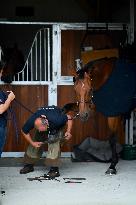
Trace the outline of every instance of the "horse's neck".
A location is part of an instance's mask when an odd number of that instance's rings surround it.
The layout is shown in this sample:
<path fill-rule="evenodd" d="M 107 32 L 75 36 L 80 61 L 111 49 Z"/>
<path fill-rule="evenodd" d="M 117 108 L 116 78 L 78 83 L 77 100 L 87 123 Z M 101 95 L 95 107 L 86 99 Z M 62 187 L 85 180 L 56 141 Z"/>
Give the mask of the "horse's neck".
<path fill-rule="evenodd" d="M 114 65 L 114 61 L 109 61 L 105 63 L 105 62 L 102 63 L 95 66 L 95 67 L 92 74 L 93 85 L 93 89 L 96 90 L 97 90 L 106 82 L 110 75 L 113 69 Z"/>

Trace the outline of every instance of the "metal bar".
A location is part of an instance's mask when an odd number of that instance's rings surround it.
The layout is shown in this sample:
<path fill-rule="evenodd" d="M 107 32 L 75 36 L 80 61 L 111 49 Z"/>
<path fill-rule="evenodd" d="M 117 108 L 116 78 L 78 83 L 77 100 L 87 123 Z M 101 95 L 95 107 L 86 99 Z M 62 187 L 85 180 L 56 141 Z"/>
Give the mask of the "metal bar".
<path fill-rule="evenodd" d="M 31 58 L 30 68 L 31 70 L 31 81 L 33 81 L 33 68 L 32 70 L 33 66 L 33 52 L 31 48 L 31 56 L 30 54 Z"/>
<path fill-rule="evenodd" d="M 22 73 L 22 79 L 24 82 L 24 70 Z"/>
<path fill-rule="evenodd" d="M 61 61 L 60 48 L 59 46 L 61 42 L 60 41 L 60 34 L 61 36 L 60 27 L 58 25 L 54 25 L 53 27 L 52 36 L 53 34 L 52 38 L 54 39 L 52 39 L 53 43 L 52 41 L 53 46 L 52 51 L 52 62 L 53 60 L 52 65 L 52 83 L 49 87 L 48 98 L 48 104 L 50 105 L 55 104 L 53 105 L 57 105 L 57 85 L 58 73 L 57 73 L 61 66 L 59 65 L 61 65 Z"/>
<path fill-rule="evenodd" d="M 29 76 L 28 69 L 28 62 L 29 64 L 28 60 L 26 66 L 27 66 L 26 70 L 27 68 L 26 72 L 27 70 L 26 75 L 26 81 L 28 81 L 28 74 Z"/>
<path fill-rule="evenodd" d="M 133 145 L 133 117 L 134 113 L 132 111 L 131 113 L 131 117 L 129 123 L 129 128 L 130 126 L 129 131 L 129 145 Z"/>
<path fill-rule="evenodd" d="M 43 39 L 44 43 L 44 77 L 46 81 L 46 29 L 44 29 L 44 41 Z"/>
<path fill-rule="evenodd" d="M 18 72 L 17 77 L 17 81 L 21 80 L 20 79 L 20 75 L 22 76 L 22 73 L 20 74 Z"/>
<path fill-rule="evenodd" d="M 35 40 L 35 76 L 36 80 L 38 80 L 37 75 L 37 37 Z"/>
<path fill-rule="evenodd" d="M 50 85 L 50 82 L 46 81 L 14 81 L 13 80 L 12 85 Z M 0 81 L 0 85 L 4 85 L 4 82 Z"/>
<path fill-rule="evenodd" d="M 41 55 L 41 29 L 40 31 L 39 36 L 40 40 L 39 38 L 39 45 L 40 43 L 39 47 L 40 53 L 39 52 L 40 57 L 39 55 L 40 60 L 39 58 L 40 62 L 39 68 L 40 67 L 39 71 L 40 73 L 39 72 L 40 78 L 40 82 L 42 79 L 42 73 L 41 60 L 42 56 Z"/>
<path fill-rule="evenodd" d="M 50 46 L 50 29 L 47 29 L 47 40 L 48 54 L 48 58 L 47 56 L 48 62 L 48 67 L 47 65 L 48 73 L 48 81 L 50 81 L 50 54 L 51 56 L 50 51 L 51 53 Z"/>
<path fill-rule="evenodd" d="M 63 24 L 59 24 L 61 30 L 73 30 L 71 29 L 80 30 L 86 30 L 86 23 L 72 23 L 74 24 L 70 23 L 65 23 L 67 24 L 61 23 Z M 123 28 L 124 22 L 120 23 L 108 23 L 108 29 L 111 30 L 122 30 Z M 96 28 L 102 29 L 100 28 L 106 27 L 107 23 L 88 23 L 89 28 L 92 28 L 92 30 Z M 127 22 L 126 25 L 128 25 Z"/>
<path fill-rule="evenodd" d="M 86 28 L 86 23 L 66 23 L 58 22 L 57 24 L 53 22 L 25 22 L 9 21 L 0 21 L 0 24 L 18 25 L 48 25 L 46 26 L 51 25 L 57 25 L 61 27 L 61 29 L 79 29 L 79 30 L 84 28 L 85 30 Z M 119 22 L 121 23 L 108 23 L 108 28 L 111 29 L 120 29 L 118 30 L 122 29 L 122 24 L 123 26 L 124 22 Z M 107 24 L 105 23 L 101 23 L 97 22 L 99 23 L 88 23 L 88 26 L 91 27 L 91 26 L 95 27 L 99 27 L 99 26 L 103 27 Z"/>
<path fill-rule="evenodd" d="M 125 144 L 128 144 L 129 140 L 129 123 L 128 118 L 125 123 Z"/>

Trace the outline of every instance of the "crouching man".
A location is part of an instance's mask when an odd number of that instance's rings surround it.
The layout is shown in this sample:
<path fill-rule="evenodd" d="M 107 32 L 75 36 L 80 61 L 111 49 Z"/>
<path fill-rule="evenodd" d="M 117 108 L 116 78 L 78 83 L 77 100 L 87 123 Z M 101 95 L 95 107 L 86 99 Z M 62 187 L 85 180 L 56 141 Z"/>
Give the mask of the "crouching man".
<path fill-rule="evenodd" d="M 72 137 L 71 133 L 72 125 L 73 124 L 71 116 L 67 114 L 64 114 L 61 109 L 55 106 L 45 106 L 47 107 L 42 107 L 40 108 L 27 120 L 22 129 L 22 134 L 29 144 L 24 156 L 24 167 L 20 170 L 20 174 L 25 174 L 34 171 L 34 165 L 37 161 L 37 160 L 41 158 L 45 146 L 45 142 L 48 142 L 48 149 L 47 156 L 45 160 L 45 164 L 50 167 L 50 169 L 47 175 L 50 177 L 56 177 L 60 176 L 59 169 L 60 146 L 62 137 L 63 137 L 67 140 L 68 140 Z M 34 127 L 35 129 L 35 133 L 33 137 L 32 138 L 30 132 Z M 65 134 L 64 133 L 64 128 L 65 124 L 67 128 Z"/>

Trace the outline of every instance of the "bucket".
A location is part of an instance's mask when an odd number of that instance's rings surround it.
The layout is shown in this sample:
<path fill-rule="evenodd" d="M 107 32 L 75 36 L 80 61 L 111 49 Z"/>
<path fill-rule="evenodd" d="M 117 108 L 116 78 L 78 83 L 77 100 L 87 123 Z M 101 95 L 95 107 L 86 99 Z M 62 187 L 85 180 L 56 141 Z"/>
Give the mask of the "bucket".
<path fill-rule="evenodd" d="M 135 160 L 136 158 L 136 145 L 129 145 L 125 144 L 124 146 L 123 144 L 122 158 L 122 159 L 127 160 Z"/>

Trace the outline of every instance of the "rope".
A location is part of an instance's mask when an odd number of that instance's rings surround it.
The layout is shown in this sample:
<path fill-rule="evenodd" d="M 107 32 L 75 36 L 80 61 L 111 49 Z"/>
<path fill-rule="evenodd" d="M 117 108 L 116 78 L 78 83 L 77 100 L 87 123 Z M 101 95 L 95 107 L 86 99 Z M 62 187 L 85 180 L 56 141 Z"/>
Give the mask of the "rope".
<path fill-rule="evenodd" d="M 18 135 L 19 132 L 17 124 L 16 116 L 15 113 L 11 107 L 9 107 L 9 110 L 11 114 L 11 118 L 13 119 L 13 122 L 15 130 L 16 141 L 17 145 L 19 141 L 19 133 Z"/>
<path fill-rule="evenodd" d="M 16 143 L 18 144 L 19 140 L 19 130 L 17 125 L 17 121 L 15 113 L 11 106 L 9 107 L 9 111 L 11 115 L 11 119 L 13 119 L 14 128 L 15 128 Z M 35 112 L 33 112 L 28 108 L 22 104 L 22 103 L 15 99 L 14 98 L 14 102 L 15 102 L 25 109 L 29 112 L 33 114 Z"/>

